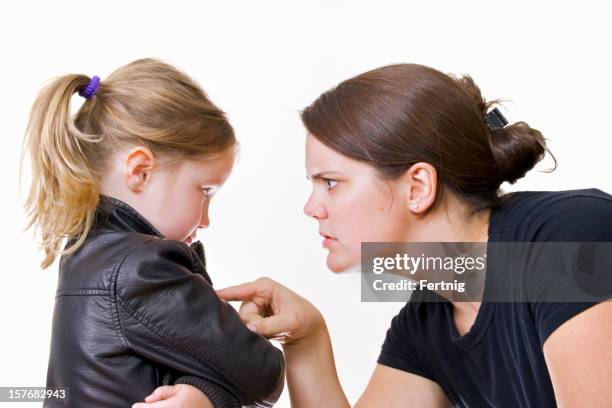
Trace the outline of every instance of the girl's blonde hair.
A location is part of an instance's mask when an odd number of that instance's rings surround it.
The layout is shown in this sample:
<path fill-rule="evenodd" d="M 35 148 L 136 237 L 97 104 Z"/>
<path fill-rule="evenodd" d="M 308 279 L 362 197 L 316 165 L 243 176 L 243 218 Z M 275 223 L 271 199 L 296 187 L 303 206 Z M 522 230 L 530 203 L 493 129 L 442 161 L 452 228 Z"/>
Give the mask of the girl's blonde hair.
<path fill-rule="evenodd" d="M 200 159 L 236 146 L 236 141 L 233 130 L 223 111 L 213 104 L 195 81 L 174 67 L 155 59 L 141 59 L 123 66 L 102 81 L 95 96 L 86 101 L 74 117 L 69 113 L 72 95 L 86 87 L 91 79 L 87 75 L 71 74 L 54 79 L 41 91 L 32 107 L 23 147 L 22 160 L 26 150 L 31 154 L 32 180 L 25 206 L 28 216 L 26 230 L 31 228 L 40 229 L 45 257 L 40 265 L 44 270 L 58 257 L 63 238 L 78 237 L 74 244 L 61 253 L 68 254 L 74 252 L 81 246 L 92 226 L 94 214 L 100 198 L 99 185 L 111 154 L 127 144 L 143 145 L 154 153 L 173 159 Z"/>

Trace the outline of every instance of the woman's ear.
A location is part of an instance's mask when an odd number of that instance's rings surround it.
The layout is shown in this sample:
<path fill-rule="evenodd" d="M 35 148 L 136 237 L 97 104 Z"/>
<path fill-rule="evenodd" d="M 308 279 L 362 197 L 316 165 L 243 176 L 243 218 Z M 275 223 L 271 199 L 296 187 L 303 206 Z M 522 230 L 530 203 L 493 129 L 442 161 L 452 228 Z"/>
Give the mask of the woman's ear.
<path fill-rule="evenodd" d="M 402 177 L 408 186 L 408 193 L 406 197 L 409 210 L 416 214 L 421 214 L 428 210 L 433 204 L 435 200 L 437 192 L 437 171 L 433 166 L 425 162 L 420 162 L 411 166 Z"/>
<path fill-rule="evenodd" d="M 143 146 L 136 146 L 129 151 L 126 157 L 123 173 L 123 179 L 130 190 L 134 192 L 142 192 L 151 177 L 155 162 L 153 153 L 147 148 Z"/>

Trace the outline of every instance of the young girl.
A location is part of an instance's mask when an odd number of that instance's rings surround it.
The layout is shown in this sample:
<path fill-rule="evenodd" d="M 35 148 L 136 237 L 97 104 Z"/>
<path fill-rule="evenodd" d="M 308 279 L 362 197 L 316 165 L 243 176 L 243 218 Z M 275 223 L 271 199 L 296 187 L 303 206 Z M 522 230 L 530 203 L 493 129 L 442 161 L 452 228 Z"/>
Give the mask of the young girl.
<path fill-rule="evenodd" d="M 246 329 L 235 310 L 217 297 L 206 270 L 202 243 L 193 241 L 197 230 L 209 225 L 208 208 L 211 198 L 228 177 L 232 169 L 237 143 L 232 129 L 223 112 L 212 103 L 193 80 L 175 68 L 157 60 L 142 59 L 121 67 L 102 82 L 99 78 L 73 74 L 57 78 L 42 90 L 33 106 L 24 144 L 31 156 L 32 182 L 26 205 L 30 226 L 40 229 L 45 256 L 41 268 L 48 268 L 60 254 L 59 277 L 53 321 L 47 388 L 65 390 L 64 398 L 48 399 L 45 406 L 126 406 L 145 399 L 157 386 L 177 383 L 175 400 L 197 406 L 230 407 L 244 405 L 270 406 L 278 399 L 284 384 L 284 363 L 282 353 L 261 336 Z M 77 92 L 86 100 L 74 118 L 70 114 L 71 97 Z M 197 398 L 187 401 L 183 392 L 193 386 L 198 388 Z M 64 237 L 68 240 L 61 252 Z"/>

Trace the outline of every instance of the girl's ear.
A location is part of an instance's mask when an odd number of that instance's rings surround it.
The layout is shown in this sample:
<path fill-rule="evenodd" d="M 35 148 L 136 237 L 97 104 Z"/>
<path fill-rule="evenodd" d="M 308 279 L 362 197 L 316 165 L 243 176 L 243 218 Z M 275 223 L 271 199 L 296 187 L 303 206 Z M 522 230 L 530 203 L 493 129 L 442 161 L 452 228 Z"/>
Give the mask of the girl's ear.
<path fill-rule="evenodd" d="M 132 149 L 127 154 L 123 171 L 123 178 L 130 190 L 134 192 L 142 192 L 151 177 L 155 162 L 154 154 L 147 148 L 143 146 L 137 146 Z"/>
<path fill-rule="evenodd" d="M 434 204 L 437 192 L 437 171 L 433 166 L 425 162 L 420 162 L 411 166 L 402 177 L 404 182 L 408 184 L 408 193 L 406 197 L 409 210 L 416 214 L 420 214 L 424 212 Z"/>

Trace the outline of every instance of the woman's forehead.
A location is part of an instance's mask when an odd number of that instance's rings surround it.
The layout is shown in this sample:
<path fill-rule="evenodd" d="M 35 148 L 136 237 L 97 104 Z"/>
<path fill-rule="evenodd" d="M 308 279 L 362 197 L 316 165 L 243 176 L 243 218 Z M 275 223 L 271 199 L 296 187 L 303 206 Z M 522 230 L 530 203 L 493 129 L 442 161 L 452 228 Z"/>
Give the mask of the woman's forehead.
<path fill-rule="evenodd" d="M 330 171 L 329 167 L 336 163 L 341 165 L 344 161 L 349 159 L 325 145 L 315 137 L 309 134 L 306 140 L 306 165 L 312 173 L 324 171 Z"/>
<path fill-rule="evenodd" d="M 309 134 L 306 141 L 306 171 L 308 176 L 311 176 L 323 173 L 350 173 L 368 171 L 372 170 L 371 166 L 348 157 L 332 149 L 321 142 L 315 137 Z"/>

